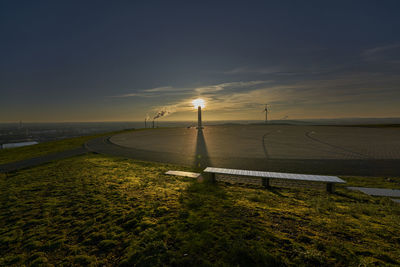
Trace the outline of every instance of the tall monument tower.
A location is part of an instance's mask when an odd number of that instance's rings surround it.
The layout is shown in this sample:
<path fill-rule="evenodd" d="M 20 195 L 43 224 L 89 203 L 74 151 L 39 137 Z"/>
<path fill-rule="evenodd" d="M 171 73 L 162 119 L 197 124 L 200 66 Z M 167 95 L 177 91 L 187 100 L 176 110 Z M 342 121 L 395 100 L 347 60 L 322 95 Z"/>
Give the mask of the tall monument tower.
<path fill-rule="evenodd" d="M 202 113 L 201 115 L 202 110 L 205 106 L 205 102 L 204 100 L 199 98 L 192 101 L 192 105 L 193 104 L 196 109 L 197 107 L 198 113 L 198 124 L 197 129 L 203 129 L 202 122 Z"/>
<path fill-rule="evenodd" d="M 198 124 L 197 129 L 203 129 L 202 124 L 202 117 L 201 110 L 201 106 L 198 106 Z"/>

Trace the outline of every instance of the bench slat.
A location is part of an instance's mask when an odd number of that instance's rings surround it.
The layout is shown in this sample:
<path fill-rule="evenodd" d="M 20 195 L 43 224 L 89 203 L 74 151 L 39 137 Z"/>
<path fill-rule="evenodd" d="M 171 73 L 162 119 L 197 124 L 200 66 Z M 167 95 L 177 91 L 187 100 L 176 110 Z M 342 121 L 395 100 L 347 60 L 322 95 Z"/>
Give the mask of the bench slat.
<path fill-rule="evenodd" d="M 224 174 L 244 176 L 261 177 L 270 178 L 289 179 L 293 180 L 312 181 L 320 182 L 335 183 L 345 183 L 345 181 L 335 176 L 310 175 L 304 174 L 283 173 L 275 172 L 255 171 L 247 170 L 233 169 L 219 168 L 211 167 L 207 167 L 203 172 L 209 173 Z"/>

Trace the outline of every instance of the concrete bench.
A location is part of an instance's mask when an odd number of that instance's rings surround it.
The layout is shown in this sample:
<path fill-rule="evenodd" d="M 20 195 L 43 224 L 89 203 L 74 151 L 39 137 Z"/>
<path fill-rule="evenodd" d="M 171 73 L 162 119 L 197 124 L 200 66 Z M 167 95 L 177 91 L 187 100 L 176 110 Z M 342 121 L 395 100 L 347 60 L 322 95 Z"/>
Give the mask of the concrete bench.
<path fill-rule="evenodd" d="M 242 177 L 244 178 L 247 177 L 255 178 L 255 180 L 261 180 L 261 185 L 267 188 L 271 187 L 271 182 L 273 181 L 274 186 L 280 185 L 279 181 L 283 181 L 286 183 L 294 185 L 297 183 L 302 182 L 318 184 L 326 184 L 326 190 L 331 193 L 335 192 L 334 191 L 334 184 L 339 183 L 346 183 L 345 181 L 335 176 L 310 175 L 302 174 L 282 173 L 274 172 L 256 171 L 235 169 L 217 168 L 212 167 L 208 167 L 202 172 L 209 174 L 212 181 L 216 181 L 216 175 Z"/>

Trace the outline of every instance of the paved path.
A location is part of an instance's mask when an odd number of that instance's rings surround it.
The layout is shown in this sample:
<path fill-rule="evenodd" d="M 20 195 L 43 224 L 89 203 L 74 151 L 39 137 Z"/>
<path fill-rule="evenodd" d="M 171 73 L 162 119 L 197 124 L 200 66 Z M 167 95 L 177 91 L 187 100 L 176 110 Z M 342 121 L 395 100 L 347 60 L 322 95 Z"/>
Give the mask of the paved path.
<path fill-rule="evenodd" d="M 273 159 L 330 160 L 391 160 L 395 159 L 400 160 L 400 128 L 375 128 L 319 126 L 263 125 L 237 125 L 233 126 L 206 126 L 203 131 L 198 131 L 194 128 L 171 128 L 146 131 L 136 131 L 114 135 L 109 139 L 113 143 L 125 147 L 143 150 L 160 152 L 177 153 L 192 156 L 197 148 L 198 141 L 203 142 L 211 158 L 225 157 Z"/>
<path fill-rule="evenodd" d="M 0 173 L 11 172 L 43 164 L 56 160 L 58 160 L 79 155 L 82 155 L 88 152 L 84 147 L 79 148 L 60 152 L 29 159 L 16 162 L 0 165 Z"/>
<path fill-rule="evenodd" d="M 265 125 L 236 126 L 208 126 L 199 131 L 194 128 L 178 128 L 156 129 L 145 131 L 136 131 L 93 139 L 86 143 L 85 147 L 12 163 L 0 165 L 0 172 L 8 172 L 30 167 L 52 161 L 86 153 L 87 151 L 142 160 L 195 166 L 201 169 L 210 166 L 268 171 L 336 175 L 400 176 L 400 128 L 377 128 L 314 126 Z"/>
<path fill-rule="evenodd" d="M 400 190 L 396 189 L 392 189 L 374 188 L 356 187 L 348 187 L 348 189 L 353 190 L 357 190 L 369 195 L 376 196 L 399 197 L 400 197 Z"/>
<path fill-rule="evenodd" d="M 87 148 L 94 152 L 143 160 L 196 166 L 200 169 L 209 166 L 282 172 L 306 173 L 313 174 L 387 176 L 400 176 L 400 128 L 371 128 L 349 127 L 313 126 L 263 125 L 207 126 L 201 131 L 191 128 L 177 128 L 157 129 L 146 131 L 136 131 L 93 140 L 87 142 Z"/>

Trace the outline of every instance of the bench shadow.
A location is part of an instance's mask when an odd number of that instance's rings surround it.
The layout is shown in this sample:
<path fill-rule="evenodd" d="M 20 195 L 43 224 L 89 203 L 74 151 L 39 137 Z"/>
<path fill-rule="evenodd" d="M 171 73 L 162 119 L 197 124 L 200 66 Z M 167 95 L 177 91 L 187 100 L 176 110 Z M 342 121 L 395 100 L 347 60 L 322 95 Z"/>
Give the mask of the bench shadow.
<path fill-rule="evenodd" d="M 277 188 L 271 186 L 271 188 L 270 186 L 267 190 L 272 193 L 280 197 L 287 198 L 289 197 L 286 196 L 281 194 Z"/>
<path fill-rule="evenodd" d="M 356 201 L 360 201 L 360 199 L 356 197 L 349 194 L 350 192 L 351 191 L 347 192 L 349 193 L 339 192 L 335 190 L 334 194 L 341 197 L 346 198 L 350 200 Z"/>
<path fill-rule="evenodd" d="M 210 161 L 206 143 L 202 129 L 198 129 L 197 132 L 197 137 L 195 153 L 195 157 L 194 164 L 195 168 L 199 170 L 201 169 L 202 170 L 207 167 L 210 166 Z"/>

